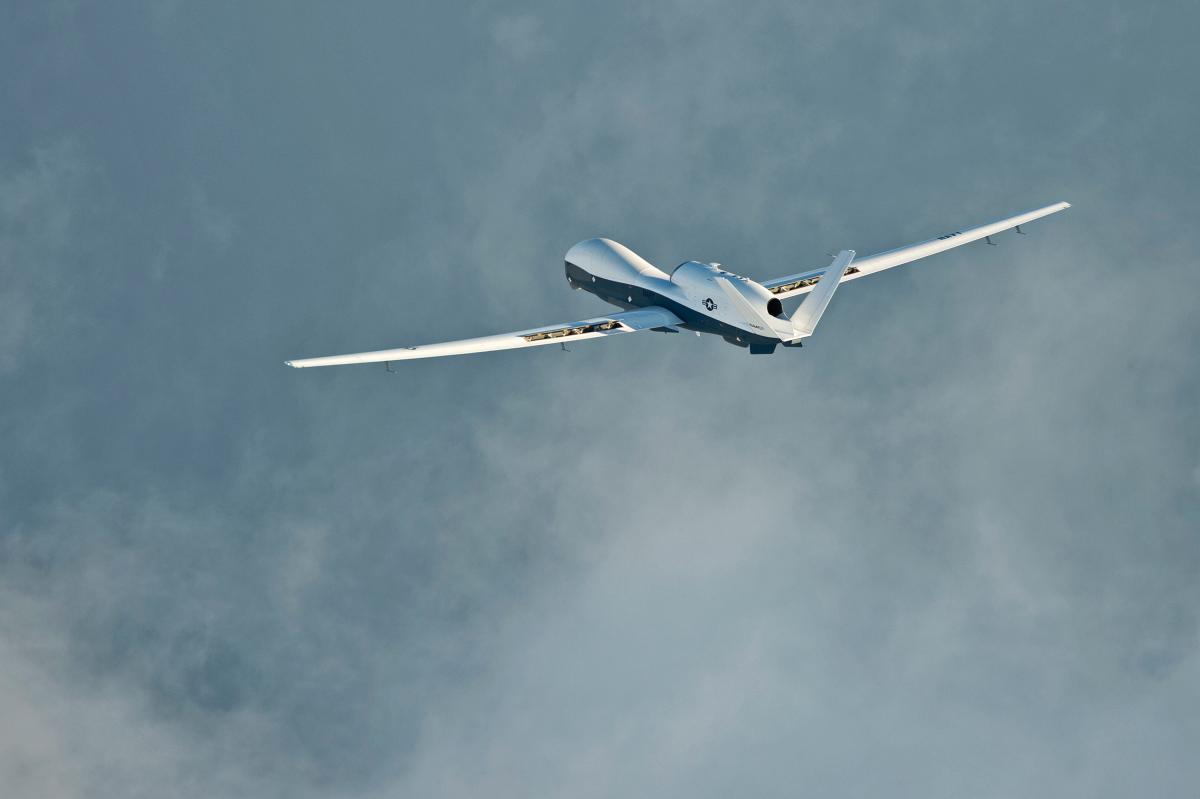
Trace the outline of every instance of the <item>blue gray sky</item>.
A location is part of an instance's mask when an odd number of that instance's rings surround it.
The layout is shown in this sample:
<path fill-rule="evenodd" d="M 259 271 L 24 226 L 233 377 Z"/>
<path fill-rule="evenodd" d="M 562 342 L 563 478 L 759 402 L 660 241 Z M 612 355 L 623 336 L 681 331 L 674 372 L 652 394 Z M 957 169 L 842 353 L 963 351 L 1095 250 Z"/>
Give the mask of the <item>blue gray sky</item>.
<path fill-rule="evenodd" d="M 6 797 L 593 797 L 609 796 L 1192 797 L 1200 780 L 1200 316 L 1200 273 L 1196 5 L 1184 2 L 642 3 L 0 3 L 0 792 Z M 824 264 L 828 250 L 876 251 L 1064 199 L 1076 207 L 1029 229 L 845 287 L 809 347 L 759 359 L 710 337 L 640 335 L 601 343 L 375 368 L 288 371 L 284 359 L 477 335 L 591 315 L 604 306 L 566 287 L 560 257 L 577 239 L 607 234 L 665 268 L 694 257 L 761 279 Z"/>

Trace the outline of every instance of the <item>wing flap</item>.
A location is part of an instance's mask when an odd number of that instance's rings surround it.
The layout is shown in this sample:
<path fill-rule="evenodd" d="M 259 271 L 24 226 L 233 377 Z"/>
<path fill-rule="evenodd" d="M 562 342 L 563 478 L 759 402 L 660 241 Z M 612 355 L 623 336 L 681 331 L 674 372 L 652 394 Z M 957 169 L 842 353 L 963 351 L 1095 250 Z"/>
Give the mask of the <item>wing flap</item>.
<path fill-rule="evenodd" d="M 914 261 L 988 237 L 1072 207 L 1066 201 L 1055 204 L 980 226 L 942 235 L 929 240 L 864 257 L 857 258 L 840 280 L 844 282 L 862 277 Z M 806 293 L 812 291 L 818 280 L 830 267 L 825 267 L 774 279 L 761 283 L 766 289 L 781 299 Z"/>
<path fill-rule="evenodd" d="M 287 361 L 286 365 L 296 368 L 386 362 L 419 359 L 521 348 L 588 339 L 682 324 L 681 320 L 668 310 L 657 306 L 652 306 L 576 322 L 545 326 L 516 332 L 448 342 L 383 350 Z"/>

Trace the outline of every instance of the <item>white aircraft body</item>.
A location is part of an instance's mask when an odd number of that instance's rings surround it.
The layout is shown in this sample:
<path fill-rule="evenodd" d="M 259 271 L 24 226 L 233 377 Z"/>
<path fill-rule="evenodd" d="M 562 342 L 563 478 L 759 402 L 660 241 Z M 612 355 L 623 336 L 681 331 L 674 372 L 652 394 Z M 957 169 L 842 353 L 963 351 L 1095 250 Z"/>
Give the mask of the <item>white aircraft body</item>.
<path fill-rule="evenodd" d="M 839 284 L 876 273 L 982 239 L 1013 228 L 1022 234 L 1021 225 L 1070 207 L 1070 203 L 1062 202 L 980 226 L 945 234 L 929 240 L 861 258 L 852 250 L 843 250 L 825 267 L 760 282 L 725 271 L 719 264 L 688 261 L 677 266 L 669 275 L 617 242 L 602 238 L 587 239 L 573 246 L 565 255 L 565 275 L 572 289 L 582 289 L 625 311 L 588 319 L 479 338 L 367 352 L 287 361 L 294 368 L 407 360 L 557 344 L 642 331 L 679 332 L 680 328 L 717 335 L 756 354 L 770 354 L 781 344 L 786 347 L 802 346 L 802 340 L 812 335 Z M 784 313 L 781 300 L 804 294 L 808 295 L 790 316 Z"/>

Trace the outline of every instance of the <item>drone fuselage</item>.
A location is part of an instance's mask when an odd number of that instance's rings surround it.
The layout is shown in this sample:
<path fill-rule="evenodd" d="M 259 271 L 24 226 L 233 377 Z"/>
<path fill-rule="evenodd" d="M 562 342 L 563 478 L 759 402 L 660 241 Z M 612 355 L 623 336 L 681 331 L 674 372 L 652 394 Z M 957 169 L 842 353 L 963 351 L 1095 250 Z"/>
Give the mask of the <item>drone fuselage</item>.
<path fill-rule="evenodd" d="M 656 306 L 669 310 L 681 320 L 681 327 L 701 333 L 717 335 L 734 345 L 749 348 L 752 353 L 770 354 L 781 341 L 764 326 L 749 320 L 729 303 L 726 294 L 716 282 L 717 277 L 726 279 L 745 300 L 771 316 L 782 317 L 782 304 L 766 289 L 752 280 L 726 271 L 719 265 L 688 261 L 681 264 L 669 275 L 621 244 L 607 239 L 597 238 L 577 243 L 565 255 L 565 273 L 571 288 L 584 290 L 617 307 L 628 309 Z M 666 332 L 675 332 L 674 328 L 662 328 Z"/>

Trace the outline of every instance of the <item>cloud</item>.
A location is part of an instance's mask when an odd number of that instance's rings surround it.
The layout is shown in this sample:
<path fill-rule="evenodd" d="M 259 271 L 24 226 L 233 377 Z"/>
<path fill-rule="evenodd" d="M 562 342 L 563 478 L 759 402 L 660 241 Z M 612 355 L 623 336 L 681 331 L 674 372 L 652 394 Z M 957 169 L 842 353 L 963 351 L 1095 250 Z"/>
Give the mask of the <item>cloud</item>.
<path fill-rule="evenodd" d="M 518 61 L 527 60 L 545 49 L 547 44 L 542 29 L 541 21 L 536 17 L 524 15 L 518 16 L 503 17 L 494 22 L 493 37 L 498 48 L 508 56 Z"/>
<path fill-rule="evenodd" d="M 79 653 L 63 629 L 53 604 L 31 601 L 28 597 L 5 590 L 0 640 L 0 661 L 5 665 L 0 683 L 0 707 L 5 717 L 0 775 L 7 797 L 83 797 L 114 790 L 126 796 L 196 797 L 215 790 L 231 795 L 263 790 L 263 783 L 241 764 L 230 769 L 233 737 L 252 750 L 254 720 L 248 714 L 224 724 L 219 738 L 170 723 L 121 686 L 102 678 L 89 677 L 78 672 Z"/>
<path fill-rule="evenodd" d="M 0 269 L 0 374 L 15 372 L 35 343 L 41 327 L 63 309 L 63 295 L 69 292 L 69 286 L 60 281 L 62 266 L 74 241 L 81 194 L 87 176 L 88 166 L 78 143 L 67 138 L 34 151 L 26 164 L 9 174 L 0 174 Z"/>
<path fill-rule="evenodd" d="M 1195 781 L 1197 646 L 1194 246 L 1180 209 L 1193 207 L 1192 148 L 1174 149 L 1177 116 L 1139 113 L 1187 90 L 1160 85 L 1152 98 L 1121 81 L 1150 67 L 1130 54 L 1166 52 L 1186 68 L 1193 50 L 1146 48 L 1139 28 L 1118 32 L 1126 59 L 1088 45 L 1089 8 L 1048 19 L 1029 8 L 978 9 L 934 48 L 918 33 L 945 23 L 946 6 L 846 6 L 536 8 L 517 18 L 459 11 L 266 14 L 204 10 L 116 48 L 80 17 L 78 54 L 112 69 L 69 73 L 79 96 L 34 107 L 78 144 L 31 149 L 6 170 L 0 197 L 15 300 L 0 465 L 0 708 L 12 719 L 0 764 L 5 795 L 686 795 L 901 794 L 1187 795 Z M 560 253 L 585 235 L 612 234 L 662 265 L 697 256 L 761 278 L 821 261 L 833 246 L 874 251 L 1062 197 L 1076 207 L 1019 235 L 846 287 L 806 349 L 761 359 L 706 338 L 649 335 L 577 348 L 415 364 L 395 376 L 369 369 L 286 371 L 278 362 L 296 354 L 483 333 L 591 312 L 595 301 L 564 286 Z"/>

